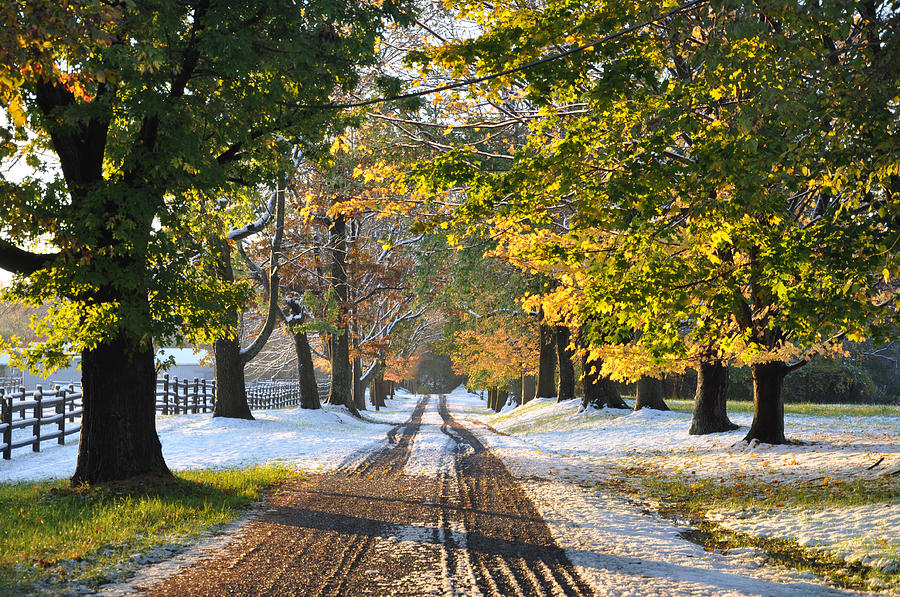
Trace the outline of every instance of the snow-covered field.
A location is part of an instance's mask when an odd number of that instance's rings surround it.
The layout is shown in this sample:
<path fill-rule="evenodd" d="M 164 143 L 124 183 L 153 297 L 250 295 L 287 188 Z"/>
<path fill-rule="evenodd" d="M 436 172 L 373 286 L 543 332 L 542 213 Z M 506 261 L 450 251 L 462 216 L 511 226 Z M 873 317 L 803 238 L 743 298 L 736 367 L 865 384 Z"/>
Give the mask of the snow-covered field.
<path fill-rule="evenodd" d="M 344 409 L 326 405 L 323 409 L 310 411 L 297 408 L 254 411 L 254 421 L 214 418 L 209 414 L 158 416 L 157 427 L 165 460 L 172 470 L 238 467 L 275 462 L 281 462 L 308 471 L 333 470 L 359 453 L 367 451 L 383 440 L 390 426 L 364 422 L 349 416 Z M 14 451 L 11 460 L 0 460 L 0 481 L 20 481 L 69 477 L 74 473 L 77 453 L 77 436 L 73 436 L 64 447 L 48 442 L 38 454 L 25 449 Z M 388 406 L 380 411 L 365 411 L 363 415 L 372 420 L 387 423 L 400 423 L 407 420 L 417 400 L 408 394 L 398 393 L 397 398 L 388 402 Z"/>
<path fill-rule="evenodd" d="M 534 475 L 539 468 L 550 478 L 583 475 L 585 471 L 597 478 L 606 478 L 625 467 L 650 468 L 673 477 L 784 484 L 835 479 L 871 479 L 900 470 L 900 417 L 786 415 L 786 435 L 801 444 L 781 446 L 761 445 L 749 446 L 741 442 L 753 416 L 739 413 L 730 417 L 743 428 L 732 432 L 700 436 L 689 436 L 690 415 L 682 412 L 637 411 L 605 409 L 580 412 L 580 401 L 557 402 L 553 399 L 534 400 L 521 407 L 505 409 L 501 414 L 485 413 L 482 402 L 470 396 L 467 418 L 487 424 L 495 430 L 515 436 L 516 442 L 507 441 L 502 451 L 521 466 L 520 476 Z M 710 516 L 731 529 L 761 536 L 794 539 L 802 545 L 823 549 L 850 560 L 861 560 L 890 570 L 900 566 L 900 502 L 877 505 L 778 509 L 713 510 Z M 464 396 L 459 390 L 455 398 L 459 403 Z"/>

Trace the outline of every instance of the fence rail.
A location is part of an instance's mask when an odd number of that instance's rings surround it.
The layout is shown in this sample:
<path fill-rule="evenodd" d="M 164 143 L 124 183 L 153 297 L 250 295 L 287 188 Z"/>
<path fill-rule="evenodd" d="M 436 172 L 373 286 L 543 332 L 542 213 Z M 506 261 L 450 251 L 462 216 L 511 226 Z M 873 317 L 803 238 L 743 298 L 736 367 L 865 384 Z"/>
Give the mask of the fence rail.
<path fill-rule="evenodd" d="M 39 452 L 41 443 L 55 439 L 59 445 L 64 445 L 66 436 L 80 432 L 81 402 L 81 391 L 73 386 L 44 390 L 39 384 L 34 391 L 26 392 L 24 386 L 15 391 L 0 390 L 0 449 L 4 459 L 11 459 L 11 450 L 31 445 L 33 452 Z M 52 426 L 50 431 L 44 430 L 43 426 Z M 14 437 L 14 431 L 20 431 Z"/>
<path fill-rule="evenodd" d="M 0 452 L 5 460 L 9 460 L 14 449 L 30 446 L 34 452 L 39 452 L 42 443 L 54 440 L 60 445 L 64 445 L 67 436 L 81 432 L 82 392 L 79 386 L 71 384 L 47 389 L 39 385 L 34 390 L 28 391 L 23 387 L 0 387 Z M 203 379 L 181 379 L 165 375 L 156 381 L 156 411 L 163 415 L 193 414 L 213 412 L 215 404 L 215 381 Z M 273 409 L 300 405 L 299 383 L 287 381 L 264 381 L 251 383 L 246 386 L 249 406 L 254 410 Z M 323 395 L 323 387 L 320 383 L 319 394 Z"/>

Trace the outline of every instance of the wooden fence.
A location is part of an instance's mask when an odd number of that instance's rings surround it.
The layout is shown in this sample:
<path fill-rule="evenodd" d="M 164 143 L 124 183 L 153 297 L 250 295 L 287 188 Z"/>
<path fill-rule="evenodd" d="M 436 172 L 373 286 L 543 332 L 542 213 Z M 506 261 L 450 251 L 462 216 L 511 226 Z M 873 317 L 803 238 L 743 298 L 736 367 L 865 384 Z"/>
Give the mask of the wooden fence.
<path fill-rule="evenodd" d="M 81 391 L 73 386 L 44 390 L 39 384 L 34 391 L 28 392 L 22 387 L 15 391 L 0 390 L 0 448 L 4 459 L 11 459 L 11 450 L 31 445 L 33 452 L 39 452 L 41 443 L 55 439 L 59 445 L 64 445 L 66 436 L 80 432 L 81 402 Z M 28 435 L 18 434 L 14 439 L 13 432 L 21 429 Z M 43 426 L 51 426 L 51 431 L 44 430 Z"/>
<path fill-rule="evenodd" d="M 215 399 L 215 381 L 196 378 L 192 380 L 175 377 L 164 376 L 156 380 L 156 411 L 163 415 L 213 412 Z"/>
<path fill-rule="evenodd" d="M 81 387 L 72 385 L 46 390 L 39 385 L 32 391 L 26 391 L 24 387 L 0 387 L 0 451 L 5 459 L 11 459 L 11 450 L 31 445 L 33 452 L 39 452 L 41 443 L 56 439 L 58 444 L 63 445 L 66 437 L 79 432 L 81 427 L 82 401 Z M 215 403 L 215 381 L 196 378 L 192 380 L 165 375 L 156 381 L 156 411 L 164 415 L 213 412 Z M 247 396 L 250 409 L 257 410 L 291 407 L 300 405 L 299 383 L 287 381 L 264 381 L 247 384 Z M 320 396 L 328 390 L 327 384 L 319 387 Z"/>

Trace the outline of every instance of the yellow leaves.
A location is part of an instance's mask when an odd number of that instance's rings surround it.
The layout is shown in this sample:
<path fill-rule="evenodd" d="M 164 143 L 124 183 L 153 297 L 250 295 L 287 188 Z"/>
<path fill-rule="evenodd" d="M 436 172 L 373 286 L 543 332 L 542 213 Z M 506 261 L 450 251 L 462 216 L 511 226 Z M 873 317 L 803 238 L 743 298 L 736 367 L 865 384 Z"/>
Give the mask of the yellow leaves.
<path fill-rule="evenodd" d="M 21 97 L 15 94 L 6 108 L 8 114 L 15 126 L 20 127 L 25 126 L 27 118 L 21 101 Z"/>
<path fill-rule="evenodd" d="M 882 273 L 883 279 L 885 283 L 888 283 L 890 279 L 890 272 L 888 268 L 883 268 Z"/>

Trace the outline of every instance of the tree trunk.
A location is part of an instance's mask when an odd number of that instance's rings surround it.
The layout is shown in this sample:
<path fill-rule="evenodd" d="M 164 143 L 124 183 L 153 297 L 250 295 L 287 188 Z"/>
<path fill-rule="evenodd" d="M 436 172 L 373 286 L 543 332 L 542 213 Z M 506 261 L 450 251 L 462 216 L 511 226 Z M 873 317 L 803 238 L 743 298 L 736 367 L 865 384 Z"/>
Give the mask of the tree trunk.
<path fill-rule="evenodd" d="M 690 435 L 698 435 L 730 431 L 739 427 L 728 419 L 726 407 L 726 392 L 728 384 L 728 369 L 722 360 L 713 360 L 701 361 L 697 371 L 698 375 L 691 426 L 689 431 Z"/>
<path fill-rule="evenodd" d="M 216 394 L 213 416 L 253 420 L 248 403 L 245 384 L 244 367 L 240 353 L 240 339 L 237 333 L 239 321 L 237 308 L 230 308 L 228 312 L 229 321 L 236 334 L 234 338 L 218 338 L 214 343 Z M 214 241 L 217 253 L 217 277 L 228 283 L 234 283 L 234 274 L 231 261 L 231 249 L 224 239 L 219 238 Z"/>
<path fill-rule="evenodd" d="M 662 385 L 659 379 L 643 376 L 637 381 L 637 392 L 634 410 L 636 411 L 642 408 L 647 408 L 664 411 L 669 410 L 662 397 Z"/>
<path fill-rule="evenodd" d="M 156 377 L 154 351 L 151 345 L 132 340 L 120 333 L 116 338 L 102 343 L 94 349 L 82 353 L 83 412 L 76 470 L 71 480 L 73 485 L 119 480 L 141 475 L 170 475 L 162 455 L 160 442 L 155 427 L 156 410 L 155 403 Z"/>
<path fill-rule="evenodd" d="M 555 379 L 556 361 L 557 357 L 554 345 L 554 334 L 552 326 L 541 324 L 540 329 L 539 362 L 535 397 L 540 398 L 546 398 L 555 396 Z"/>
<path fill-rule="evenodd" d="M 385 405 L 386 383 L 383 378 L 383 370 L 380 370 L 373 378 L 371 386 L 371 396 L 372 404 L 376 407 L 376 411 Z"/>
<path fill-rule="evenodd" d="M 295 351 L 297 356 L 301 403 L 301 408 L 306 409 L 317 409 L 321 408 L 320 399 L 318 393 L 318 386 L 315 374 L 311 350 L 306 332 L 297 332 L 293 334 Z"/>
<path fill-rule="evenodd" d="M 595 408 L 603 408 L 607 406 L 614 408 L 629 408 L 619 394 L 614 382 L 599 372 L 602 366 L 602 361 L 589 362 L 586 353 L 582 358 L 584 394 L 582 403 L 584 408 L 591 406 Z"/>
<path fill-rule="evenodd" d="M 346 224 L 343 216 L 336 216 L 330 229 L 331 269 L 330 283 L 335 291 L 335 298 L 337 302 L 340 320 L 331 339 L 331 384 L 328 403 L 346 406 L 352 412 L 356 412 L 351 389 L 353 384 L 349 352 L 349 333 L 347 317 L 347 303 L 349 295 L 346 266 Z"/>
<path fill-rule="evenodd" d="M 366 410 L 365 397 L 365 386 L 361 379 L 362 372 L 361 369 L 362 365 L 361 360 L 359 357 L 352 359 L 352 374 L 353 378 L 352 393 L 354 406 L 359 410 Z"/>
<path fill-rule="evenodd" d="M 500 412 L 506 404 L 509 394 L 508 390 L 504 390 L 498 389 L 496 391 L 496 395 L 494 407 L 495 412 Z"/>
<path fill-rule="evenodd" d="M 253 420 L 248 403 L 244 373 L 244 367 L 240 353 L 240 347 L 238 338 L 220 338 L 215 341 L 214 346 L 216 389 L 216 397 L 213 416 L 218 417 L 237 418 Z"/>
<path fill-rule="evenodd" d="M 556 326 L 555 331 L 555 340 L 557 352 L 557 357 L 559 365 L 559 379 L 557 389 L 557 393 L 558 401 L 573 399 L 575 398 L 575 374 L 574 365 L 572 360 L 573 352 L 569 346 L 571 337 L 570 329 L 565 326 Z"/>
<path fill-rule="evenodd" d="M 783 444 L 787 443 L 784 432 L 784 412 L 781 392 L 784 379 L 790 370 L 784 362 L 776 361 L 772 362 L 751 365 L 754 399 L 754 417 L 749 431 L 744 440 L 748 442 L 752 440 L 756 440 L 762 443 L 777 444 Z"/>

